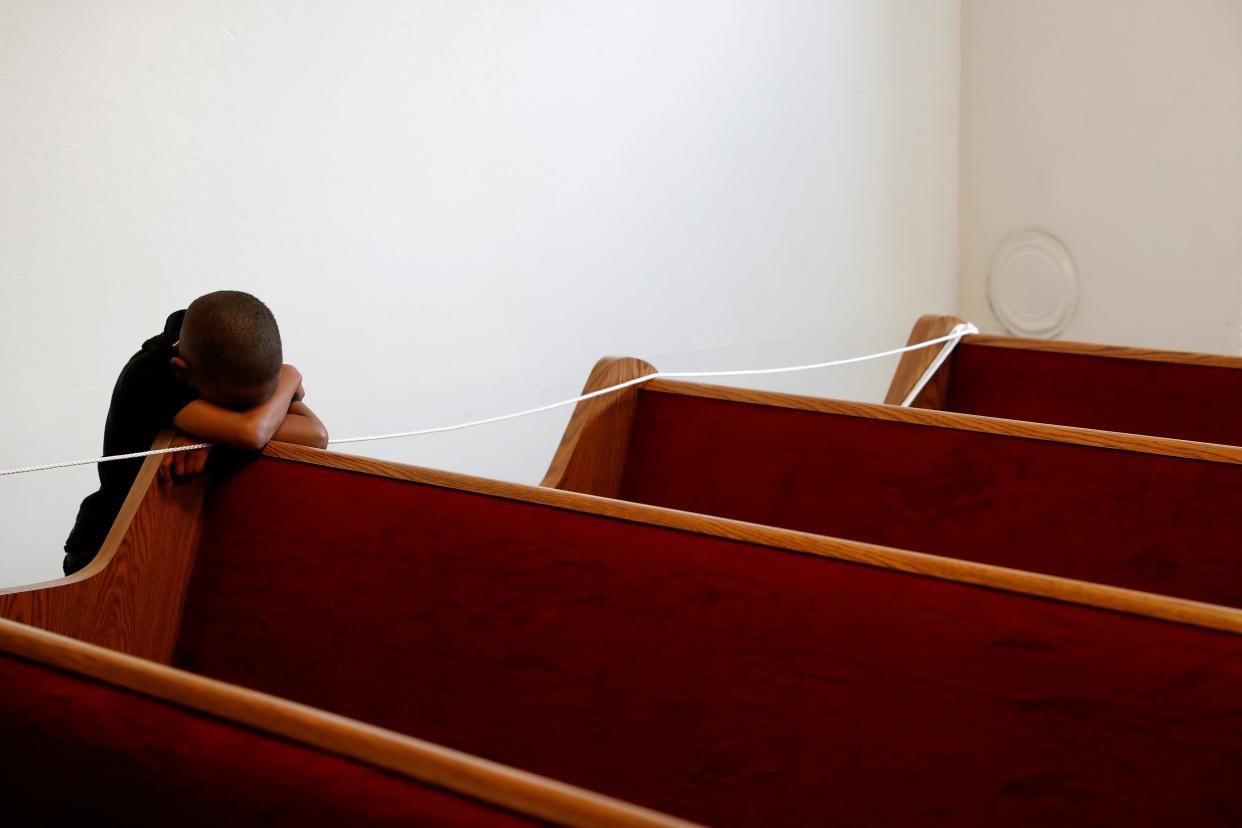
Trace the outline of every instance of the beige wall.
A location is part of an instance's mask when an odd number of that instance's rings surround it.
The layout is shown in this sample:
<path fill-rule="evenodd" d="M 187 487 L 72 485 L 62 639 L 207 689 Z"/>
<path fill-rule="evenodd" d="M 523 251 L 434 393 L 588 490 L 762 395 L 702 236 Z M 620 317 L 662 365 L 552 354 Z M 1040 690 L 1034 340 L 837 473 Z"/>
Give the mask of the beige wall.
<path fill-rule="evenodd" d="M 1042 229 L 1063 240 L 1075 258 L 1082 284 L 1077 316 L 1062 338 L 1230 353 L 1242 351 L 1242 2 L 1225 0 L 964 0 L 962 14 L 961 249 L 960 313 L 989 329 L 999 328 L 987 305 L 986 278 L 994 251 L 1009 233 L 1028 228 Z"/>

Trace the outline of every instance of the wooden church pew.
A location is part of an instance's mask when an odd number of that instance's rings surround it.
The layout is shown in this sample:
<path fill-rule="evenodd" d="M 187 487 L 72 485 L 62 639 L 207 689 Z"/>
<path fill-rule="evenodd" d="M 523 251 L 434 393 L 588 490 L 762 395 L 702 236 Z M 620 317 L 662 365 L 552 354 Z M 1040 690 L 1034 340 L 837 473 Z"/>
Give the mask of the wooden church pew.
<path fill-rule="evenodd" d="M 579 404 L 544 481 L 546 486 L 1088 581 L 1242 608 L 1242 448 L 1188 442 L 661 380 L 655 381 Z M 585 387 L 590 391 L 655 370 L 634 359 L 605 359 L 597 365 Z"/>
<path fill-rule="evenodd" d="M 1226 825 L 1241 817 L 1242 611 L 536 487 L 509 484 L 288 446 L 270 446 L 258 460 L 213 476 L 198 526 L 190 575 L 177 615 L 170 656 L 177 667 L 338 713 L 706 824 L 893 824 L 945 820 L 968 825 L 1051 822 Z M 160 512 L 191 507 L 192 488 L 146 486 L 95 573 L 116 565 L 131 576 L 111 582 L 113 592 L 143 592 L 145 559 L 184 542 Z M 68 606 L 37 594 L 81 587 L 81 581 L 8 595 L 4 611 Z M 143 608 L 160 596 L 115 597 L 109 606 Z M 54 623 L 47 612 L 25 620 Z"/>
<path fill-rule="evenodd" d="M 1237 357 L 1057 341 L 981 335 L 964 338 L 913 404 L 917 407 L 1239 446 L 1242 440 L 1242 358 Z M 900 404 L 935 357 L 935 348 L 904 354 L 885 402 Z M 911 333 L 911 343 L 948 334 L 960 320 L 944 316 L 923 316 Z"/>
<path fill-rule="evenodd" d="M 679 826 L 687 823 L 434 745 L 257 692 L 205 678 L 5 620 L 0 620 L 0 786 L 4 792 L 1 808 L 7 825 L 354 825 L 518 826 L 549 825 Z"/>

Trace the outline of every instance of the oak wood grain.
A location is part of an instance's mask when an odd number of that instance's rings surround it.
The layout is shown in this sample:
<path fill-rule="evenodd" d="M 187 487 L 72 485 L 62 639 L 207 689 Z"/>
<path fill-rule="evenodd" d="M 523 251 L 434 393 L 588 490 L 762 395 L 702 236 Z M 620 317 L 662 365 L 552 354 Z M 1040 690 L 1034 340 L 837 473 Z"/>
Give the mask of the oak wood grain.
<path fill-rule="evenodd" d="M 167 663 L 171 658 L 180 625 L 184 597 L 201 533 L 202 506 L 207 484 L 206 474 L 164 485 L 157 481 L 157 471 L 162 458 L 157 455 L 146 458 L 117 517 L 96 558 L 75 575 L 29 586 L 0 590 L 0 617 L 6 618 L 141 657 Z M 157 436 L 152 448 L 168 447 L 175 432 L 169 429 Z"/>
<path fill-rule="evenodd" d="M 578 402 L 541 485 L 610 497 L 615 497 L 619 491 L 626 458 L 638 391 L 637 386 Z M 657 372 L 653 366 L 641 359 L 625 357 L 605 357 L 596 362 L 581 393 L 589 393 Z"/>
<path fill-rule="evenodd" d="M 100 680 L 157 699 L 336 754 L 510 810 L 566 826 L 645 826 L 671 828 L 692 823 L 457 751 L 280 698 L 196 675 L 0 618 L 0 651 Z"/>
<path fill-rule="evenodd" d="M 900 405 L 939 354 L 943 346 L 925 348 L 903 354 L 895 372 L 884 402 L 891 405 Z M 924 315 L 916 321 L 906 345 L 912 345 L 948 335 L 963 321 L 953 316 L 933 315 Z M 941 366 L 912 403 L 913 407 L 938 409 L 943 407 L 947 394 L 951 365 L 950 359 Z"/>
<path fill-rule="evenodd" d="M 267 457 L 494 496 L 604 517 L 725 538 L 787 551 L 835 559 L 985 587 L 1242 634 L 1242 610 L 1069 579 L 805 533 L 539 486 L 530 486 L 272 442 L 262 453 Z M 904 410 L 873 405 L 884 410 Z"/>

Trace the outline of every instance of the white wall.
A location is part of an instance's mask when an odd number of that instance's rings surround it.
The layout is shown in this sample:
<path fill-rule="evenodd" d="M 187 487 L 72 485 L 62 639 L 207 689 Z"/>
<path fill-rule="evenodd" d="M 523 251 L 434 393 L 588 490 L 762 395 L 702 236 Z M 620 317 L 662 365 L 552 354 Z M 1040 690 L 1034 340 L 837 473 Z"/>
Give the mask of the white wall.
<path fill-rule="evenodd" d="M 0 468 L 97 454 L 111 386 L 124 360 L 175 309 L 207 290 L 239 287 L 263 297 L 278 314 L 289 360 L 304 371 L 310 402 L 337 437 L 413 428 L 517 409 L 575 394 L 599 355 L 634 353 L 670 370 L 774 365 L 870 352 L 901 343 L 918 313 L 952 310 L 956 292 L 958 3 L 860 0 L 555 2 L 70 2 L 0 0 L 0 380 Z M 0 479 L 0 584 L 24 583 L 59 574 L 61 544 L 94 471 L 81 468 Z M 564 412 L 452 436 L 360 445 L 358 453 L 530 482 L 539 480 L 569 415 Z M 894 366 L 891 362 L 762 385 L 878 400 Z"/>
<path fill-rule="evenodd" d="M 1043 229 L 1064 241 L 1075 258 L 1083 285 L 1077 316 L 1062 338 L 1227 353 L 1242 351 L 1242 2 L 1228 0 L 964 0 L 962 13 L 961 252 L 961 314 L 992 330 L 1000 330 L 987 305 L 987 274 L 996 248 L 1011 231 Z"/>

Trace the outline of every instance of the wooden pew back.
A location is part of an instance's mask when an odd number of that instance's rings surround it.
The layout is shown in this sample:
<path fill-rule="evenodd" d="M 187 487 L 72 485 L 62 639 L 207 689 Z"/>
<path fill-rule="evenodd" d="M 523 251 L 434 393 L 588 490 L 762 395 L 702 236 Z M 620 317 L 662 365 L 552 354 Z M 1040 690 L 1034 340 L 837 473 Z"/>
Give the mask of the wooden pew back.
<path fill-rule="evenodd" d="M 196 676 L 0 619 L 0 777 L 4 790 L 4 817 L 11 825 L 146 824 L 205 825 L 254 824 L 496 826 L 546 825 L 685 826 L 684 822 L 280 699 Z"/>
<path fill-rule="evenodd" d="M 1135 357 L 1100 351 L 1060 351 L 1023 347 L 1004 338 L 983 338 L 961 344 L 952 357 L 944 410 L 1232 445 L 1242 444 L 1242 360 L 1236 360 L 1238 367 Z"/>
<path fill-rule="evenodd" d="M 976 336 L 965 338 L 914 405 L 971 414 L 1240 446 L 1242 442 L 1242 358 L 1237 357 L 998 336 Z M 930 362 L 927 351 L 907 354 L 896 372 L 886 402 L 899 403 Z M 923 341 L 946 334 L 960 321 L 952 317 L 924 316 L 916 323 L 910 341 Z"/>
<path fill-rule="evenodd" d="M 1242 608 L 1242 561 L 1236 540 L 1242 536 L 1242 449 L 1154 439 L 670 381 L 656 380 L 631 391 L 633 412 L 619 441 L 626 453 L 610 492 L 625 500 L 1175 596 Z M 585 467 L 603 442 L 582 425 L 564 441 L 558 453 Z M 577 482 L 550 473 L 544 485 L 573 487 Z M 580 411 L 574 415 L 586 423 L 592 417 Z"/>
<path fill-rule="evenodd" d="M 1242 562 L 1236 542 L 1242 535 L 1242 465 L 1029 439 L 1024 437 L 752 404 L 651 390 L 641 394 L 620 498 L 937 554 L 1233 606 L 1242 606 Z"/>
<path fill-rule="evenodd" d="M 775 548 L 802 543 L 808 552 L 865 548 L 691 516 L 663 515 L 675 528 L 590 514 L 592 499 L 552 492 L 515 497 L 527 487 L 472 483 L 398 466 L 280 447 L 214 486 L 175 660 L 187 669 L 272 692 L 711 824 L 904 823 L 936 815 L 969 825 L 1073 817 L 1111 823 L 1178 819 L 1220 824 L 1242 813 L 1234 782 L 1242 768 L 1242 638 L 1236 635 Z M 940 562 L 892 553 L 941 575 Z M 1152 797 L 1154 778 L 1177 797 Z M 1222 624 L 1239 629 L 1238 614 L 1221 611 Z"/>

